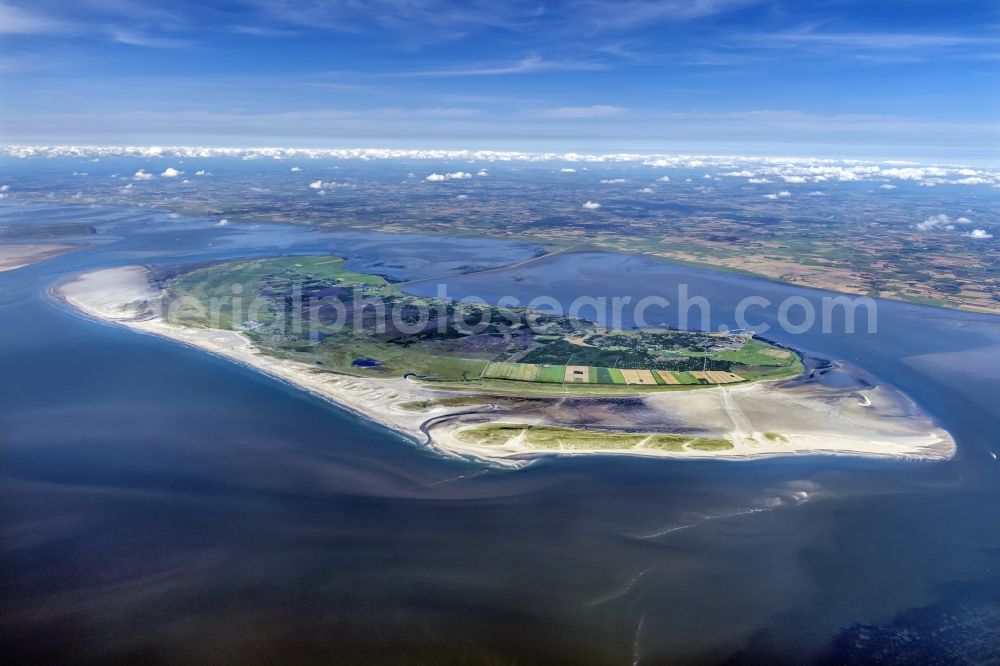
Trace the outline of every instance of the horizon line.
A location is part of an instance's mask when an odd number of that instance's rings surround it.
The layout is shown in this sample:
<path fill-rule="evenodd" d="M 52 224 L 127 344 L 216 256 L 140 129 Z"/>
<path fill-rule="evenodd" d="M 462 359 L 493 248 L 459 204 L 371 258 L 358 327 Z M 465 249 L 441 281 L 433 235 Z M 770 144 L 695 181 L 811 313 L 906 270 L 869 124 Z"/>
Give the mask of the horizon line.
<path fill-rule="evenodd" d="M 0 151 L 8 156 L 20 158 L 43 157 L 132 157 L 153 158 L 160 157 L 195 158 L 240 157 L 247 159 L 271 158 L 277 160 L 294 157 L 313 159 L 415 159 L 419 160 L 448 159 L 469 159 L 496 162 L 638 163 L 644 166 L 668 168 L 691 168 L 723 166 L 727 163 L 776 163 L 851 164 L 964 168 L 971 166 L 967 163 L 888 158 L 817 157 L 770 155 L 756 155 L 744 153 L 717 153 L 618 151 L 597 152 L 587 151 L 534 151 L 458 148 L 319 147 L 227 145 L 215 146 L 192 144 L 128 144 L 12 143 L 1 146 Z M 692 164 L 699 159 L 721 162 L 714 164 Z M 997 163 L 978 167 L 992 170 L 1000 167 Z"/>

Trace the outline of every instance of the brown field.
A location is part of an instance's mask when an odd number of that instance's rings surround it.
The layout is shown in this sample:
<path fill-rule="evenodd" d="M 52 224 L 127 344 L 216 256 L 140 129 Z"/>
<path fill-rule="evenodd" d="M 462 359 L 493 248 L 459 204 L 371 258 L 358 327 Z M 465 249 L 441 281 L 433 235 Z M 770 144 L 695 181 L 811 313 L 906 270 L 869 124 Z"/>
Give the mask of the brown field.
<path fill-rule="evenodd" d="M 770 349 L 764 352 L 765 354 L 774 358 L 783 359 L 787 358 L 792 354 L 789 351 L 780 349 Z"/>
<path fill-rule="evenodd" d="M 679 381 L 671 372 L 662 370 L 657 370 L 656 372 L 666 385 L 677 385 L 681 383 Z"/>
<path fill-rule="evenodd" d="M 657 384 L 650 370 L 621 369 L 621 371 L 625 379 L 627 384 L 648 385 L 655 385 Z"/>
<path fill-rule="evenodd" d="M 565 368 L 564 383 L 588 383 L 590 375 L 589 366 L 566 366 Z"/>
<path fill-rule="evenodd" d="M 698 379 L 703 379 L 712 384 L 725 384 L 745 381 L 744 378 L 734 373 L 722 371 L 691 371 L 691 375 Z"/>

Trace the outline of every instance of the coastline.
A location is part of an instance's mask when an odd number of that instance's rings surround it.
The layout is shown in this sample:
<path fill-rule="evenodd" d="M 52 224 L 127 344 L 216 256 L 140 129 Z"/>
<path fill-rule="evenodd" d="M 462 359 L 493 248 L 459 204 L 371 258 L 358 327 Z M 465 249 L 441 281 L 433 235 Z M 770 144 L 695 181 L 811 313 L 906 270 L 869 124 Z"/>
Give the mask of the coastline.
<path fill-rule="evenodd" d="M 166 338 L 236 362 L 330 401 L 360 416 L 415 439 L 420 439 L 420 426 L 426 419 L 395 409 L 386 414 L 372 410 L 391 399 L 416 400 L 424 398 L 426 393 L 413 391 L 410 380 L 358 378 L 266 355 L 255 348 L 251 340 L 241 332 L 216 329 L 201 329 L 167 324 L 158 316 L 137 316 L 133 313 L 121 313 L 119 306 L 156 295 L 150 292 L 146 268 L 133 266 L 120 269 L 106 269 L 115 273 L 106 275 L 118 284 L 87 285 L 90 295 L 73 289 L 71 285 L 104 277 L 105 271 L 93 271 L 73 278 L 56 286 L 52 294 L 89 317 L 144 333 Z"/>
<path fill-rule="evenodd" d="M 710 451 L 671 451 L 641 448 L 568 450 L 535 448 L 513 443 L 480 447 L 460 440 L 455 433 L 471 424 L 508 422 L 552 424 L 545 416 L 527 409 L 513 410 L 490 403 L 490 396 L 468 392 L 437 389 L 409 379 L 356 377 L 264 354 L 242 332 L 188 327 L 167 323 L 158 312 L 160 293 L 150 284 L 149 270 L 141 265 L 89 271 L 54 286 L 51 294 L 91 318 L 166 338 L 232 360 L 306 391 L 444 454 L 508 465 L 522 465 L 544 455 L 634 455 L 680 459 L 748 460 L 779 456 L 841 455 L 910 460 L 946 460 L 955 454 L 955 443 L 950 434 L 925 419 L 908 428 L 873 414 L 872 403 L 890 410 L 894 397 L 890 389 L 879 387 L 862 394 L 868 404 L 858 401 L 857 396 L 831 410 L 828 399 L 819 399 L 800 388 L 796 394 L 776 396 L 768 381 L 739 387 L 644 394 L 643 403 L 665 416 L 664 421 L 679 421 L 726 438 L 734 445 L 729 449 Z M 479 396 L 481 409 L 436 406 L 426 410 L 406 409 L 402 405 L 465 396 Z M 760 431 L 773 429 L 783 433 L 783 440 L 765 441 Z M 838 425 L 815 429 L 817 419 Z M 797 408 L 789 411 L 789 399 Z"/>

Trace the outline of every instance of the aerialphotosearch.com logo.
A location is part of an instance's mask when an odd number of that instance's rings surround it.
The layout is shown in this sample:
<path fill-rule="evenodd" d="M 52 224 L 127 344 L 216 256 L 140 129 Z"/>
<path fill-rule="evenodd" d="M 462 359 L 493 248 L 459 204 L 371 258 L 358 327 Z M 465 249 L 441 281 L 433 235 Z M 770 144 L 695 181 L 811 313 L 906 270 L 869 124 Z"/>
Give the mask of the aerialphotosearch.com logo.
<path fill-rule="evenodd" d="M 370 287 L 355 285 L 317 290 L 295 282 L 281 294 L 262 295 L 235 282 L 224 296 L 212 296 L 207 303 L 190 295 L 175 296 L 163 304 L 167 320 L 178 323 L 201 322 L 215 328 L 230 326 L 252 331 L 264 328 L 297 337 L 312 337 L 345 331 L 415 335 L 435 330 L 441 335 L 473 335 L 485 332 L 509 334 L 525 329 L 542 335 L 556 317 L 575 328 L 593 327 L 594 323 L 609 329 L 662 329 L 666 327 L 698 332 L 741 332 L 762 335 L 775 328 L 791 336 L 809 333 L 838 334 L 877 333 L 877 301 L 867 296 L 788 296 L 776 302 L 762 295 L 748 295 L 736 302 L 715 306 L 706 296 L 690 294 L 689 284 L 677 284 L 675 300 L 662 295 L 630 296 L 579 296 L 568 301 L 544 293 L 525 301 L 511 294 L 490 301 L 474 296 L 451 299 L 447 284 L 439 283 L 433 296 L 412 296 L 399 293 L 374 293 Z"/>
<path fill-rule="evenodd" d="M 866 333 L 877 333 L 877 301 L 871 297 L 840 295 L 811 299 L 797 295 L 788 296 L 776 303 L 764 296 L 754 295 L 743 297 L 732 307 L 731 320 L 734 326 L 724 323 L 713 326 L 713 312 L 727 314 L 731 308 L 714 308 L 706 296 L 691 295 L 688 284 L 677 285 L 677 296 L 674 302 L 662 295 L 648 295 L 637 299 L 630 296 L 578 296 L 567 304 L 552 296 L 541 295 L 524 302 L 514 296 L 505 296 L 494 301 L 497 308 L 520 309 L 573 319 L 587 319 L 599 322 L 612 329 L 657 329 L 669 325 L 680 330 L 708 332 L 729 332 L 735 330 L 764 334 L 776 326 L 783 332 L 796 335 L 812 332 L 853 334 L 863 328 Z M 456 303 L 488 308 L 489 303 L 481 298 L 471 296 L 460 299 Z M 448 299 L 447 285 L 439 284 L 434 298 Z"/>

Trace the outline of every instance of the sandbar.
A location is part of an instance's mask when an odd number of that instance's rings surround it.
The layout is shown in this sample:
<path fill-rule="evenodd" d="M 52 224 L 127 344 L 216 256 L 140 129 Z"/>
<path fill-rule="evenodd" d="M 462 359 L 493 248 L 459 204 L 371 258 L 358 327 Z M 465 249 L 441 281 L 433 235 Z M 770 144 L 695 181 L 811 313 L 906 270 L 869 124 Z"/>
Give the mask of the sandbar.
<path fill-rule="evenodd" d="M 0 245 L 0 272 L 13 270 L 62 255 L 81 247 L 77 245 L 50 243 L 34 243 L 32 244 L 8 244 Z"/>

